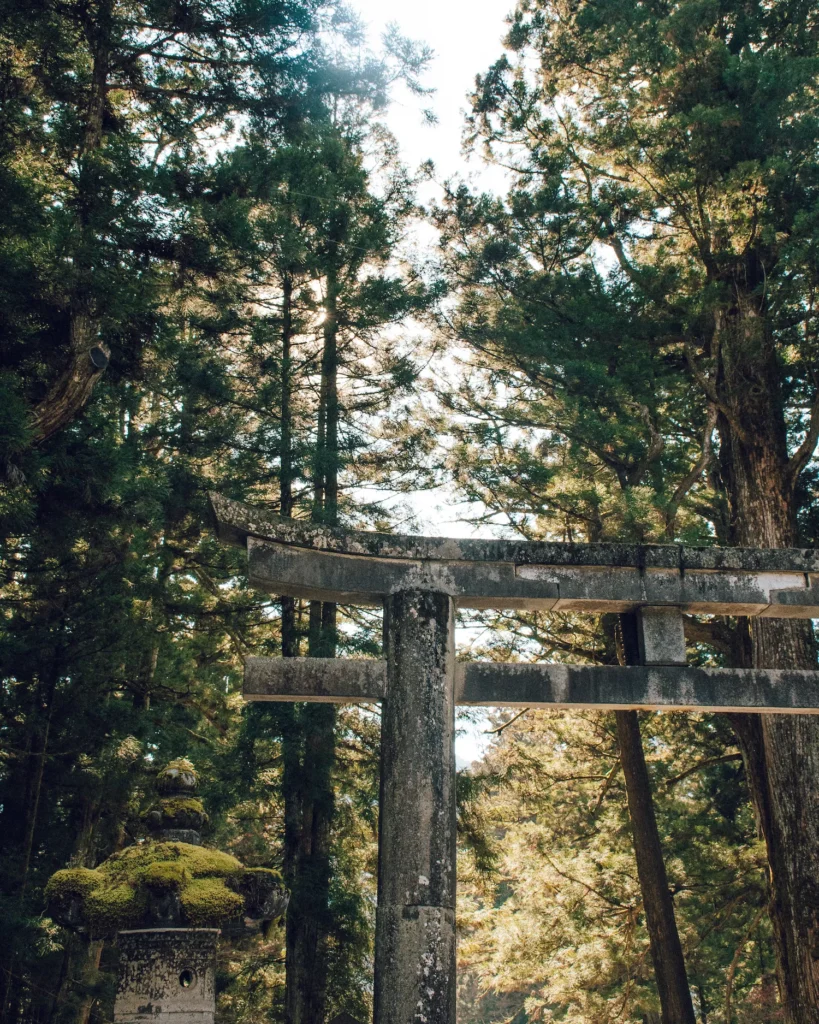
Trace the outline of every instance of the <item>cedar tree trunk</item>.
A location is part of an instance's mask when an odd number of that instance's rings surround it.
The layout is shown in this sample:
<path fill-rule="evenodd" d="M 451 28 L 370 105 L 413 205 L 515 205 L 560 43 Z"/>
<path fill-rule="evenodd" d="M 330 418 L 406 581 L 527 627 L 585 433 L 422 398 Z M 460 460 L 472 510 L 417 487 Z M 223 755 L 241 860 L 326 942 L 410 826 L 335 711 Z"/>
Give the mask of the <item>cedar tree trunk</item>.
<path fill-rule="evenodd" d="M 777 957 L 777 978 L 787 1020 L 793 1024 L 819 1023 L 819 717 L 796 715 L 733 715 L 758 821 L 766 843 L 770 874 L 770 913 Z M 724 403 L 719 420 L 721 473 L 728 489 L 732 515 L 732 540 L 736 545 L 775 548 L 797 544 L 793 492 L 798 466 L 788 458 L 781 384 L 781 372 L 768 322 L 759 312 L 759 298 L 738 292 L 735 308 L 716 322 L 720 370 L 717 385 Z M 811 623 L 802 620 L 756 619 L 742 624 L 745 635 L 746 662 L 755 667 L 816 669 L 816 658 Z"/>
<path fill-rule="evenodd" d="M 285 1024 L 323 1024 L 326 1010 L 328 967 L 328 939 L 332 925 L 332 913 L 329 903 L 331 871 L 331 831 L 334 812 L 332 773 L 335 761 L 336 708 L 333 704 L 306 703 L 294 717 L 294 731 L 285 741 L 284 774 L 283 784 L 286 826 L 285 862 L 292 892 L 286 920 L 286 967 Z M 314 520 L 333 524 L 338 519 L 338 417 L 337 290 L 334 277 L 329 274 L 323 337 L 322 371 L 314 477 Z M 311 601 L 308 652 L 311 657 L 334 657 L 336 649 L 336 605 Z M 283 605 L 283 633 L 291 629 L 286 620 L 291 616 L 291 605 Z M 282 394 L 290 397 L 290 382 Z M 285 367 L 289 367 L 289 347 Z"/>

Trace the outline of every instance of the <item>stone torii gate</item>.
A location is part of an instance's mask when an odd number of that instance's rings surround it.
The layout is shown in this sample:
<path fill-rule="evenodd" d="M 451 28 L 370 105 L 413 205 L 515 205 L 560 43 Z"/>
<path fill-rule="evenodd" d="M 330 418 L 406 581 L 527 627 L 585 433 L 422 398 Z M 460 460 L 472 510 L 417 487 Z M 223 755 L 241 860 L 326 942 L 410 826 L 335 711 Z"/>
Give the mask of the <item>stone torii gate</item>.
<path fill-rule="evenodd" d="M 381 702 L 382 722 L 378 887 L 375 952 L 374 1024 L 455 1024 L 455 955 L 456 835 L 454 724 L 455 704 L 509 707 L 637 709 L 819 713 L 819 671 L 723 669 L 686 666 L 683 612 L 770 617 L 819 618 L 819 551 L 698 548 L 671 546 L 542 543 L 395 536 L 325 527 L 283 519 L 212 494 L 219 539 L 247 547 L 250 583 L 277 595 L 384 608 L 386 660 L 249 658 L 245 670 L 244 696 L 247 700 Z M 524 609 L 632 613 L 640 663 L 626 667 L 455 662 L 454 621 L 456 608 Z"/>

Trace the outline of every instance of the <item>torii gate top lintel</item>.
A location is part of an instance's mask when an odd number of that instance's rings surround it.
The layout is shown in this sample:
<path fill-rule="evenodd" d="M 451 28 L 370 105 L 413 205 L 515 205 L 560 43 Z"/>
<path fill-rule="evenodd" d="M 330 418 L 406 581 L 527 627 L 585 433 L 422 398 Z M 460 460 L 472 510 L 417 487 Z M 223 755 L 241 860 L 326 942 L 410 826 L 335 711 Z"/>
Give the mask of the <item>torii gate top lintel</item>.
<path fill-rule="evenodd" d="M 251 538 L 329 553 L 373 558 L 430 561 L 495 562 L 531 565 L 750 572 L 819 574 L 819 549 L 768 549 L 646 544 L 547 542 L 484 538 L 454 538 L 382 533 L 327 526 L 279 516 L 263 509 L 249 506 L 212 492 L 209 496 L 219 540 L 242 547 Z"/>
<path fill-rule="evenodd" d="M 672 606 L 686 612 L 807 618 L 819 615 L 819 551 L 812 549 L 751 549 L 662 545 L 596 544 L 443 538 L 385 534 L 330 527 L 286 519 L 214 494 L 211 502 L 219 539 L 248 548 L 250 581 L 262 589 L 295 597 L 364 605 L 380 605 L 388 594 L 414 587 L 447 591 L 459 607 L 599 612 L 626 612 L 643 607 Z"/>

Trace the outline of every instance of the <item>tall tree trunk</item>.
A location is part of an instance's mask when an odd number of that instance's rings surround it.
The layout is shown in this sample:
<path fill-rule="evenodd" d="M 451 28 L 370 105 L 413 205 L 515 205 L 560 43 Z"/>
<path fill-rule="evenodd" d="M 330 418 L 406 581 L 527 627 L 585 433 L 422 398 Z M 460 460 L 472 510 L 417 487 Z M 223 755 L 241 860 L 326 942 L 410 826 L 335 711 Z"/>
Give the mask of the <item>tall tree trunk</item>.
<path fill-rule="evenodd" d="M 49 1017 L 49 1024 L 88 1024 L 96 997 L 94 989 L 99 980 L 99 970 L 105 942 L 101 940 L 90 941 L 86 937 L 69 933 L 66 942 L 63 974 Z"/>
<path fill-rule="evenodd" d="M 618 740 L 633 834 L 635 856 L 647 926 L 651 956 L 661 1005 L 662 1024 L 695 1024 L 695 1017 L 682 948 L 677 927 L 654 809 L 650 782 L 641 737 L 638 717 L 636 711 L 615 711 Z M 620 640 L 618 654 L 625 664 L 640 664 L 635 615 L 620 615 Z"/>
<path fill-rule="evenodd" d="M 787 1020 L 793 1024 L 818 1024 L 819 1012 L 819 717 L 793 715 L 732 715 L 745 763 L 753 803 L 766 844 L 770 875 L 770 910 L 777 960 L 777 978 Z M 732 541 L 737 545 L 774 548 L 797 544 L 793 491 L 793 468 L 789 462 L 781 387 L 781 373 L 767 320 L 758 313 L 758 299 L 738 291 L 736 307 L 716 323 L 720 354 L 718 386 L 725 400 L 719 422 L 721 471 L 728 490 L 732 515 Z M 816 669 L 816 654 L 810 622 L 798 620 L 756 619 L 743 623 L 747 661 L 754 667 Z"/>
<path fill-rule="evenodd" d="M 286 974 L 285 1017 L 287 1024 L 323 1024 L 326 1006 L 328 967 L 328 939 L 333 916 L 329 905 L 331 869 L 331 830 L 334 812 L 332 773 L 335 762 L 336 709 L 333 704 L 309 703 L 298 708 L 291 737 L 285 737 L 284 791 L 286 828 L 286 857 L 289 861 L 291 896 L 286 925 Z M 333 275 L 329 277 L 324 326 L 318 432 L 314 474 L 314 520 L 332 524 L 338 521 L 338 423 L 337 286 Z M 308 653 L 314 657 L 335 657 L 337 606 L 328 603 L 311 602 Z"/>
<path fill-rule="evenodd" d="M 656 982 L 660 999 L 662 1024 L 696 1024 L 683 954 L 676 923 L 653 806 L 650 783 L 641 740 L 638 717 L 636 711 L 615 711 L 620 755 L 625 779 L 637 867 Z"/>
<path fill-rule="evenodd" d="M 85 125 L 81 150 L 77 155 L 79 174 L 76 202 L 76 223 L 79 245 L 73 257 L 75 277 L 71 296 L 67 362 L 46 396 L 32 412 L 33 439 L 38 445 L 71 422 L 87 403 L 95 385 L 108 364 L 110 349 L 98 336 L 98 314 L 91 296 L 94 270 L 95 229 L 93 225 L 93 211 L 99 200 L 99 173 L 97 164 L 104 138 L 104 121 L 110 65 L 110 35 L 112 23 L 112 4 L 106 1 L 86 17 L 85 29 L 93 62 L 90 86 L 85 113 Z"/>
<path fill-rule="evenodd" d="M 293 508 L 293 450 L 292 393 L 293 389 L 292 372 L 293 316 L 293 286 L 291 278 L 285 273 L 282 286 L 282 321 L 281 340 L 282 344 L 281 365 L 281 402 L 280 455 L 280 514 L 284 517 L 291 517 Z"/>

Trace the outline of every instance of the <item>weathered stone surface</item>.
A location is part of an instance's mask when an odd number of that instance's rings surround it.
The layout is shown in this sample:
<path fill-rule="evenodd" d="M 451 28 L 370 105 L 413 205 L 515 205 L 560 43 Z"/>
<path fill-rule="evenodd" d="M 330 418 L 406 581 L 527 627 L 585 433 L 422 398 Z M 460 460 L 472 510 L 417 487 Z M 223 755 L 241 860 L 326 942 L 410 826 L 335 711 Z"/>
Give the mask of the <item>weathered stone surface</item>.
<path fill-rule="evenodd" d="M 117 939 L 120 964 L 119 980 L 114 1011 L 114 1021 L 118 1024 L 213 1024 L 215 1009 L 214 980 L 218 929 L 167 929 L 121 931 Z"/>
<path fill-rule="evenodd" d="M 683 616 L 678 607 L 646 606 L 639 609 L 637 616 L 637 631 L 641 664 L 653 666 L 686 664 L 686 651 Z"/>
<path fill-rule="evenodd" d="M 512 563 L 429 562 L 335 554 L 262 541 L 249 537 L 248 542 L 248 561 L 250 582 L 261 589 L 296 597 L 362 605 L 380 605 L 388 594 L 407 589 L 426 589 L 444 592 L 458 599 L 458 603 L 468 607 L 498 607 L 550 609 L 554 606 L 559 595 L 557 585 L 547 582 L 533 582 L 518 578 Z"/>
<path fill-rule="evenodd" d="M 190 845 L 201 845 L 201 836 L 198 830 L 178 828 L 169 828 L 162 831 L 162 841 L 167 842 L 178 842 Z"/>
<path fill-rule="evenodd" d="M 517 568 L 518 577 L 542 584 L 551 584 L 557 587 L 558 599 L 554 605 L 555 610 L 590 612 L 628 612 L 644 605 L 677 607 L 686 612 L 753 616 L 768 610 L 778 594 L 792 587 L 797 596 L 788 611 L 789 616 L 805 606 L 803 595 L 807 592 L 804 574 L 775 572 L 728 572 L 619 568 L 597 568 L 531 565 L 522 565 Z M 468 601 L 458 601 L 468 607 Z"/>
<path fill-rule="evenodd" d="M 816 618 L 816 608 L 819 604 L 819 581 L 814 577 L 810 577 L 810 586 L 805 589 L 774 589 L 771 594 L 772 604 L 759 615 L 763 617 L 798 618 Z"/>
<path fill-rule="evenodd" d="M 453 1024 L 456 1020 L 456 981 L 455 912 L 452 908 L 417 906 L 379 906 L 376 913 L 377 947 L 374 1024 Z"/>
<path fill-rule="evenodd" d="M 648 651 L 656 660 L 653 666 L 576 666 L 549 664 L 463 663 L 456 667 L 456 704 L 495 706 L 585 707 L 592 705 L 620 709 L 656 709 L 743 710 L 810 713 L 819 710 L 819 672 L 752 669 L 713 669 L 681 666 L 685 648 L 679 638 L 658 632 L 649 643 Z M 269 664 L 269 683 L 246 686 L 244 695 L 247 700 L 302 700 L 358 702 L 375 702 L 383 699 L 387 662 L 374 660 L 321 659 L 321 669 L 344 683 L 319 682 L 314 690 L 315 671 L 306 659 L 288 659 L 287 670 L 276 671 L 285 659 L 254 659 Z M 363 665 L 367 667 L 366 677 L 360 672 Z M 662 613 L 675 611 L 661 608 Z"/>
<path fill-rule="evenodd" d="M 243 694 L 246 700 L 261 701 L 303 701 L 341 703 L 378 702 L 383 698 L 386 678 L 386 662 L 371 659 L 281 658 L 250 657 L 245 662 Z"/>
<path fill-rule="evenodd" d="M 627 709 L 819 713 L 819 672 L 791 670 L 725 669 L 692 667 L 582 666 L 538 664 L 498 664 L 476 662 L 457 665 L 456 700 L 457 704 L 504 707 L 578 708 L 591 706 L 608 709 Z"/>
<path fill-rule="evenodd" d="M 673 545 L 584 544 L 483 539 L 456 539 L 383 534 L 322 526 L 279 517 L 262 509 L 253 508 L 212 493 L 209 498 L 218 536 L 224 541 L 244 546 L 249 536 L 301 547 L 343 554 L 415 560 L 434 560 L 577 566 L 616 566 L 643 569 L 653 568 L 758 572 L 819 573 L 819 549 L 753 549 L 708 547 L 696 548 Z"/>
<path fill-rule="evenodd" d="M 374 1024 L 407 1024 L 416 1020 L 431 1024 L 455 1024 L 455 954 L 456 822 L 454 734 L 454 606 L 449 594 L 415 590 L 392 594 L 386 601 L 387 690 L 382 710 L 378 899 L 375 958 Z"/>
<path fill-rule="evenodd" d="M 518 565 L 500 562 L 441 561 L 437 562 L 340 554 L 263 541 L 251 536 L 247 541 L 250 582 L 270 592 L 311 599 L 363 605 L 379 605 L 391 593 L 405 589 L 431 589 L 451 594 L 459 608 L 516 608 L 570 610 L 592 613 L 633 611 L 644 605 L 672 605 L 688 612 L 738 615 L 779 614 L 801 617 L 819 616 L 819 605 L 811 605 L 805 574 L 776 572 L 745 573 L 613 567 L 603 568 L 550 565 Z"/>

